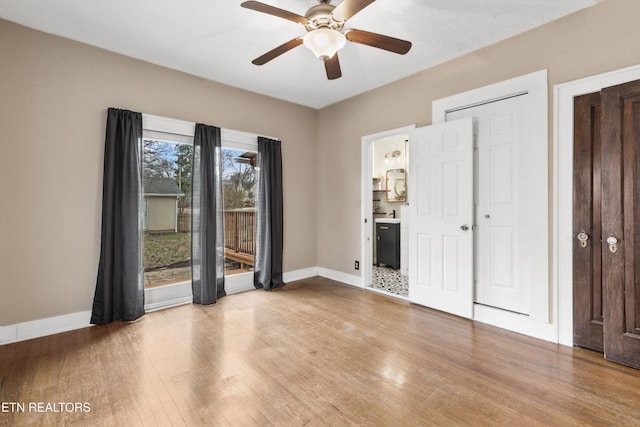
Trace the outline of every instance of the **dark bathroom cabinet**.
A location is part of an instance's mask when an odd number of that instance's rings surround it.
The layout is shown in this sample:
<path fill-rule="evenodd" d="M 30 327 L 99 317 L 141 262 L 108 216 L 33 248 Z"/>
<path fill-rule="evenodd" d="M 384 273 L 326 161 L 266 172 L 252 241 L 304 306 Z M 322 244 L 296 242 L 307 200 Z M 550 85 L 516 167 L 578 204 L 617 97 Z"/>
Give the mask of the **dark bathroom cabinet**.
<path fill-rule="evenodd" d="M 382 264 L 395 269 L 400 269 L 400 223 L 376 223 L 376 237 L 377 267 Z"/>

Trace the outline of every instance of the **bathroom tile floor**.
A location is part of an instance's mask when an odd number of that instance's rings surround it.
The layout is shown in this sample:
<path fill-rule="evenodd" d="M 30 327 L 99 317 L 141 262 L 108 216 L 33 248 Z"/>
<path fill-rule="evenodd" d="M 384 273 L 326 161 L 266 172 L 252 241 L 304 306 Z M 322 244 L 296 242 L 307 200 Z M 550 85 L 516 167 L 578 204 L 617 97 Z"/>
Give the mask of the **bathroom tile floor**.
<path fill-rule="evenodd" d="M 372 282 L 370 288 L 387 292 L 396 295 L 404 297 L 408 297 L 408 277 L 400 274 L 400 270 L 395 270 L 391 268 L 381 267 L 373 266 L 373 267 Z"/>

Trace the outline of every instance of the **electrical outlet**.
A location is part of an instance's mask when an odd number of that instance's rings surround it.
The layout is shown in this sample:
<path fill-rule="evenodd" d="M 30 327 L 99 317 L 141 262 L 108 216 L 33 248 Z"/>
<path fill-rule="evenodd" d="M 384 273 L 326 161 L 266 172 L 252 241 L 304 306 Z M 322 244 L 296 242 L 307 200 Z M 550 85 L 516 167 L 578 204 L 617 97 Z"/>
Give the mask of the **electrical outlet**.
<path fill-rule="evenodd" d="M 354 265 L 355 270 L 359 270 L 359 261 L 356 260 L 355 263 L 355 267 Z"/>

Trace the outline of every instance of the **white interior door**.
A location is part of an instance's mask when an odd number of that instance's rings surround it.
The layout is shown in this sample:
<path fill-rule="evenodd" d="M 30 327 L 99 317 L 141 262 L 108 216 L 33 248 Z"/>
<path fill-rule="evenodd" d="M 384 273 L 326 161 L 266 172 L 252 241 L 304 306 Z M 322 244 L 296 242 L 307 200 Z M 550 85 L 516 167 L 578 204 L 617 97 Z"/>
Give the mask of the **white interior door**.
<path fill-rule="evenodd" d="M 516 190 L 524 188 L 529 157 L 520 152 L 523 144 L 535 144 L 528 140 L 523 118 L 524 109 L 526 94 L 447 113 L 446 120 L 456 120 L 466 117 L 474 117 L 474 144 L 476 151 L 474 203 L 475 207 L 476 241 L 475 302 L 481 304 L 529 315 L 530 299 L 529 263 L 526 259 L 530 256 L 527 246 L 525 205 L 520 198 L 528 196 Z"/>
<path fill-rule="evenodd" d="M 410 132 L 408 185 L 409 255 L 409 299 L 413 302 L 471 319 L 473 313 L 473 141 L 472 118 L 468 118 L 416 129 Z"/>

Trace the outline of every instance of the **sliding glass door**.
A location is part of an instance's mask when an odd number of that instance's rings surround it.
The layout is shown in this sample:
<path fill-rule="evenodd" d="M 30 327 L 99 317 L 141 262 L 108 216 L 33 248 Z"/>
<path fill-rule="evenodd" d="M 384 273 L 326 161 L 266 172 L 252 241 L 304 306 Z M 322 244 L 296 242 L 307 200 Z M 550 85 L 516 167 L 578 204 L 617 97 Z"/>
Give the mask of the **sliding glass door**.
<path fill-rule="evenodd" d="M 249 139 L 241 134 L 227 132 L 223 131 L 223 147 L 222 152 L 223 174 L 223 198 L 225 241 L 225 287 L 228 293 L 253 289 L 253 276 L 255 245 L 255 229 L 257 178 L 259 172 L 256 168 L 257 154 L 257 142 L 254 137 Z"/>
<path fill-rule="evenodd" d="M 191 191 L 193 144 L 192 137 L 156 131 L 145 130 L 143 144 L 143 218 L 144 234 L 143 241 L 145 289 L 191 283 Z M 224 216 L 225 288 L 228 294 L 253 288 L 253 276 L 255 245 L 256 192 L 259 172 L 256 167 L 257 155 L 257 140 L 255 135 L 222 129 L 223 202 Z"/>
<path fill-rule="evenodd" d="M 169 140 L 145 138 L 143 142 L 143 229 L 144 277 L 145 289 L 191 281 L 191 178 L 193 145 Z"/>

